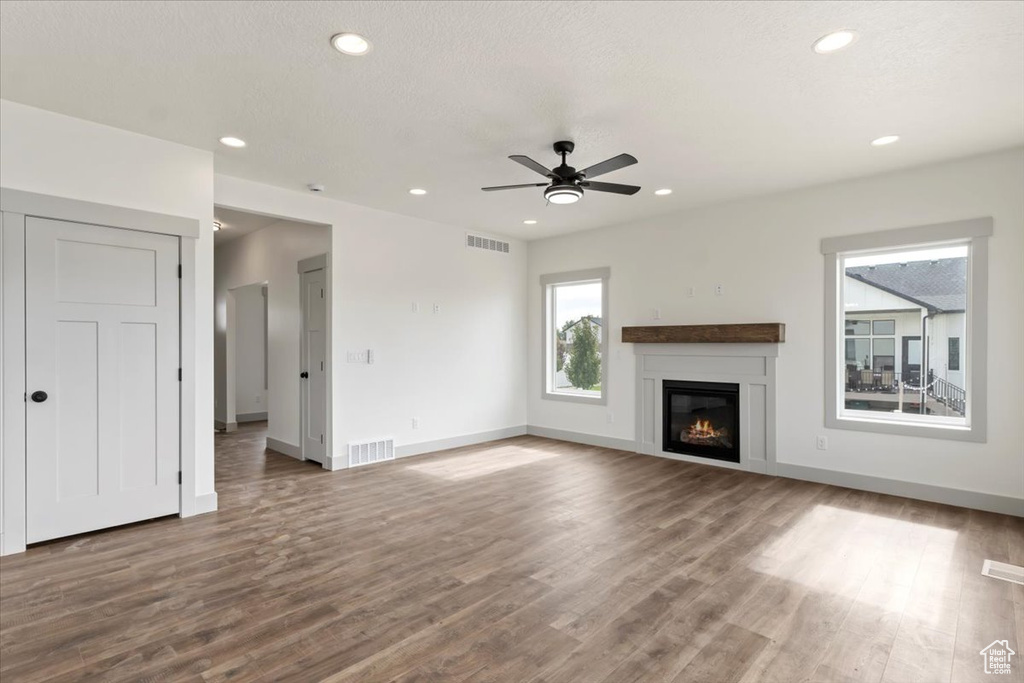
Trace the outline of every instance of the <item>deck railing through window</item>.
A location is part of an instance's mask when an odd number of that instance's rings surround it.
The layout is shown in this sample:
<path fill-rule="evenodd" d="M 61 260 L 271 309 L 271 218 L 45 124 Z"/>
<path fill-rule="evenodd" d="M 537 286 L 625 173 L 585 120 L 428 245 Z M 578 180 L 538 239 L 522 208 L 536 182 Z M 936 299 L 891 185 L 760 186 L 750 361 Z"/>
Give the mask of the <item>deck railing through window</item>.
<path fill-rule="evenodd" d="M 872 410 L 892 410 L 901 411 L 910 406 L 922 404 L 922 392 L 926 398 L 923 403 L 932 405 L 927 407 L 929 412 L 936 412 L 937 407 L 963 416 L 966 409 L 966 391 L 929 371 L 927 382 L 923 384 L 920 372 L 901 373 L 890 370 L 876 370 L 848 367 L 846 375 L 846 404 L 848 408 Z M 891 403 L 891 408 L 884 404 Z"/>

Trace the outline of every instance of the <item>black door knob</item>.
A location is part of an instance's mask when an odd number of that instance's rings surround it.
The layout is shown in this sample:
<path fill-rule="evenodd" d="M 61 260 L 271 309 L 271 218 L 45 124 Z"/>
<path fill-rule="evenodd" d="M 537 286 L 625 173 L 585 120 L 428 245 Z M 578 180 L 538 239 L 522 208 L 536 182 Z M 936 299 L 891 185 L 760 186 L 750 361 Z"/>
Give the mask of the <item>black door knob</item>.
<path fill-rule="evenodd" d="M 306 379 L 309 375 L 308 376 L 308 372 L 304 371 L 300 373 L 300 378 Z"/>
<path fill-rule="evenodd" d="M 44 391 L 36 391 L 31 394 L 31 398 L 33 402 L 40 403 L 46 401 L 49 395 Z"/>

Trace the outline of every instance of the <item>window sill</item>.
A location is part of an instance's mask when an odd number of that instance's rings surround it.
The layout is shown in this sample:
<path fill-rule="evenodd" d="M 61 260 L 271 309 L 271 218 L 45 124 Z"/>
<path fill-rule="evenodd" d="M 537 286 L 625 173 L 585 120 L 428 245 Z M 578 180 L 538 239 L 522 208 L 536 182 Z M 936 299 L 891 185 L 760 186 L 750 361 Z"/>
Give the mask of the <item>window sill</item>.
<path fill-rule="evenodd" d="M 933 423 L 926 423 L 909 420 L 904 420 L 856 417 L 843 415 L 839 416 L 827 416 L 825 422 L 827 428 L 886 434 L 953 441 L 978 442 L 983 443 L 987 442 L 984 425 L 969 425 Z"/>
<path fill-rule="evenodd" d="M 545 391 L 542 395 L 542 399 L 596 405 L 607 405 L 607 396 L 603 393 L 599 396 L 591 396 L 580 394 Z"/>

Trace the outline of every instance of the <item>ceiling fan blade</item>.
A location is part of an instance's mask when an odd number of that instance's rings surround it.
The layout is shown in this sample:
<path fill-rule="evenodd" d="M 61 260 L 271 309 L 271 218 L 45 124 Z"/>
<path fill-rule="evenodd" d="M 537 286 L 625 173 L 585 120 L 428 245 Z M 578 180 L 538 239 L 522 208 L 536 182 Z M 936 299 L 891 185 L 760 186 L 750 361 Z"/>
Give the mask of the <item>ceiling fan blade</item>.
<path fill-rule="evenodd" d="M 534 183 L 530 184 L 523 184 L 500 186 L 485 187 L 480 189 L 484 191 L 491 191 L 513 189 L 532 187 L 537 187 L 546 186 L 550 183 Z"/>
<path fill-rule="evenodd" d="M 612 183 L 596 182 L 585 181 L 580 185 L 589 190 L 614 193 L 626 195 L 632 195 L 638 192 L 642 187 L 636 186 Z"/>
<path fill-rule="evenodd" d="M 547 177 L 552 177 L 552 171 L 539 163 L 528 157 L 523 155 L 510 155 L 509 159 L 513 160 L 538 173 Z"/>
<path fill-rule="evenodd" d="M 636 158 L 628 154 L 621 154 L 617 156 L 586 168 L 578 173 L 587 177 L 588 179 L 638 163 Z"/>

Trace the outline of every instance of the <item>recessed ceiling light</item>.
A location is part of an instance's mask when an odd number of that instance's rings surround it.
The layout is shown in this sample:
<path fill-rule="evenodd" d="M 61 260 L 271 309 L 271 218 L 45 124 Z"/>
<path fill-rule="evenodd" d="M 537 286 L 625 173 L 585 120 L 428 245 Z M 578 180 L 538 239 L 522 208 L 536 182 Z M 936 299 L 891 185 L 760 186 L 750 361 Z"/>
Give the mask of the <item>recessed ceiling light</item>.
<path fill-rule="evenodd" d="M 234 148 L 241 148 L 246 146 L 246 142 L 239 138 L 230 136 L 220 137 L 219 142 L 223 145 Z"/>
<path fill-rule="evenodd" d="M 655 195 L 662 196 L 668 195 L 672 194 L 672 190 L 667 188 L 663 188 L 665 189 L 659 189 L 654 192 Z"/>
<path fill-rule="evenodd" d="M 883 136 L 871 141 L 870 145 L 878 147 L 892 144 L 896 142 L 900 139 L 900 135 L 886 135 L 888 136 Z"/>
<path fill-rule="evenodd" d="M 816 40 L 813 45 L 813 50 L 819 54 L 827 54 L 835 52 L 845 48 L 852 44 L 857 38 L 857 33 L 849 29 L 845 29 L 830 33 Z"/>
<path fill-rule="evenodd" d="M 424 189 L 418 188 L 414 188 L 409 190 L 410 194 L 419 196 L 428 194 L 426 193 L 428 192 Z"/>
<path fill-rule="evenodd" d="M 523 221 L 524 224 L 528 225 L 532 225 L 537 224 L 538 221 L 534 219 L 528 219 Z"/>
<path fill-rule="evenodd" d="M 221 222 L 215 220 L 214 222 L 213 220 L 213 231 L 215 232 L 221 230 L 222 226 Z"/>
<path fill-rule="evenodd" d="M 352 33 L 340 33 L 332 36 L 331 41 L 332 46 L 338 51 L 344 54 L 352 56 L 361 56 L 367 54 L 371 48 L 370 42 L 364 37 L 358 34 Z"/>

